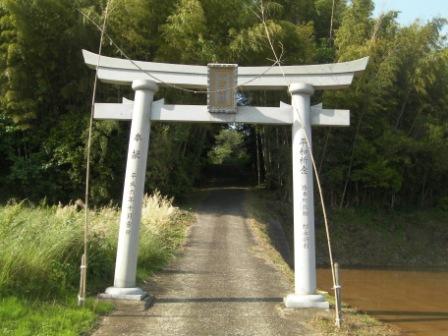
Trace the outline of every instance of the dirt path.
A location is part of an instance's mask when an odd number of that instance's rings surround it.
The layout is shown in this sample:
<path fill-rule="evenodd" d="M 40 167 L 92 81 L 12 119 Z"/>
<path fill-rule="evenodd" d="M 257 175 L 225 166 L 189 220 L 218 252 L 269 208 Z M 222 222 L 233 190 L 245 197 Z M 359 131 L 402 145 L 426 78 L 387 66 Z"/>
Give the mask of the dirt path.
<path fill-rule="evenodd" d="M 154 306 L 144 312 L 134 312 L 119 310 L 102 321 L 99 329 L 95 332 L 95 336 L 112 335 L 189 335 L 193 336 L 208 335 L 244 336 L 283 335 L 316 335 L 306 326 L 313 313 L 309 310 L 293 311 L 283 308 L 282 299 L 292 289 L 282 274 L 258 255 L 256 242 L 244 214 L 245 189 L 229 188 L 210 191 L 197 210 L 197 221 L 193 225 L 186 245 L 181 255 L 166 269 L 153 277 L 145 289 L 156 297 Z"/>

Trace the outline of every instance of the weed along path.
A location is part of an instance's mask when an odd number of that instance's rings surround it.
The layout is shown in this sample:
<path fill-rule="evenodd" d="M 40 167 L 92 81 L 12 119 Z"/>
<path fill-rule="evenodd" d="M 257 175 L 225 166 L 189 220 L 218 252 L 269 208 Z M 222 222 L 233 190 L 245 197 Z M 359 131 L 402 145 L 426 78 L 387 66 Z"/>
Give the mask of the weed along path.
<path fill-rule="evenodd" d="M 289 310 L 284 308 L 282 300 L 292 289 L 284 275 L 264 259 L 244 213 L 245 190 L 236 188 L 223 188 L 208 191 L 197 210 L 197 220 L 192 226 L 185 247 L 171 265 L 151 278 L 145 289 L 156 297 L 154 305 L 146 311 L 118 310 L 110 316 L 104 318 L 94 336 L 111 335 L 192 335 L 196 336 L 205 335 L 251 336 L 286 335 L 318 335 L 307 326 L 315 313 L 322 314 L 313 310 Z"/>

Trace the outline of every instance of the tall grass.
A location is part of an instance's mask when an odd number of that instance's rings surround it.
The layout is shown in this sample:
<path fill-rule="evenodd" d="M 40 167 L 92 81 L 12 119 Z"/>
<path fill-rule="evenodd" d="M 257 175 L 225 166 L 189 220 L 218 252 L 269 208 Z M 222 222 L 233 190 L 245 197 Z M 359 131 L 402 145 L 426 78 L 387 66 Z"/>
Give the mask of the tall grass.
<path fill-rule="evenodd" d="M 4 296 L 20 293 L 25 296 L 46 299 L 63 297 L 76 291 L 79 279 L 79 264 L 82 251 L 82 230 L 84 218 L 83 212 L 78 212 L 74 206 L 33 206 L 24 202 L 7 204 L 0 207 L 0 294 Z M 185 230 L 185 213 L 172 205 L 172 200 L 155 193 L 144 198 L 140 239 L 139 276 L 145 276 L 151 271 L 160 267 L 165 263 L 182 240 Z M 112 283 L 119 221 L 119 208 L 109 206 L 92 211 L 89 238 L 89 272 L 88 276 L 89 290 L 94 293 Z"/>
<path fill-rule="evenodd" d="M 82 237 L 84 220 L 84 212 L 78 212 L 74 206 L 35 206 L 26 202 L 12 203 L 0 207 L 0 335 L 35 336 L 73 336 L 86 333 L 92 328 L 98 315 L 110 311 L 111 306 L 88 299 L 86 307 L 80 308 L 76 306 L 75 297 L 78 288 L 80 258 L 83 251 Z M 140 279 L 165 264 L 183 239 L 186 231 L 185 224 L 188 218 L 186 213 L 173 206 L 172 200 L 155 193 L 144 198 L 142 217 L 138 274 Z M 89 263 L 88 286 L 90 293 L 94 294 L 112 284 L 119 222 L 119 208 L 109 206 L 92 211 L 89 238 Z"/>

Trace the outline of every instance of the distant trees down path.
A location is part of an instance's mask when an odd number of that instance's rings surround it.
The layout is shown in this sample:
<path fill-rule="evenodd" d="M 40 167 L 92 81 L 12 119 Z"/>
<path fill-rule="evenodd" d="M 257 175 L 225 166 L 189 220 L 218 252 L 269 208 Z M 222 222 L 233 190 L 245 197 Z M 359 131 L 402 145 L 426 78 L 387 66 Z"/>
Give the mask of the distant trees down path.
<path fill-rule="evenodd" d="M 370 55 L 369 69 L 347 90 L 316 94 L 312 99 L 329 107 L 350 108 L 352 124 L 350 128 L 313 129 L 314 153 L 324 185 L 326 199 L 334 207 L 369 205 L 391 207 L 448 205 L 448 53 L 446 36 L 440 35 L 447 20 L 437 18 L 427 23 L 416 22 L 409 26 L 398 25 L 396 12 L 388 12 L 377 18 L 372 17 L 373 0 L 335 0 L 321 0 L 219 0 L 113 0 L 107 33 L 131 58 L 152 61 L 194 64 L 206 64 L 210 62 L 237 63 L 241 65 L 271 65 L 274 56 L 267 40 L 265 27 L 260 19 L 260 5 L 265 9 L 266 25 L 277 53 L 282 56 L 282 64 L 306 64 L 345 61 Z M 13 197 L 65 202 L 82 197 L 84 188 L 86 134 L 93 74 L 82 62 L 81 49 L 98 50 L 99 32 L 80 11 L 99 23 L 106 0 L 0 0 L 0 191 L 4 200 Z M 285 201 L 291 201 L 291 133 L 288 127 L 235 127 L 242 132 L 237 135 L 216 125 L 167 124 L 152 125 L 150 154 L 147 176 L 147 188 L 178 197 L 186 194 L 200 177 L 202 169 L 210 162 L 245 154 L 245 166 L 252 167 L 255 178 L 258 166 L 262 181 Z M 94 203 L 99 204 L 121 198 L 129 126 L 111 121 L 94 122 L 92 196 Z M 286 92 L 262 92 L 243 92 L 252 105 L 278 106 L 280 100 L 289 101 Z M 157 94 L 171 103 L 205 104 L 205 97 L 162 87 Z M 120 102 L 123 96 L 132 98 L 131 88 L 100 85 L 98 100 L 104 102 Z M 122 56 L 106 39 L 105 54 L 116 57 Z M 236 140 L 238 153 L 229 153 Z"/>

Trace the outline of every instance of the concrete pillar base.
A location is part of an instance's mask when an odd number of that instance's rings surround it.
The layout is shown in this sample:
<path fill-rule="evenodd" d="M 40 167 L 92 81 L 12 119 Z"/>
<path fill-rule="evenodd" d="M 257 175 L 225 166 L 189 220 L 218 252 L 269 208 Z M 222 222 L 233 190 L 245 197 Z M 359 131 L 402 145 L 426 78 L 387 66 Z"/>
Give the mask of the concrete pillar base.
<path fill-rule="evenodd" d="M 133 288 L 126 288 L 108 287 L 104 294 L 99 294 L 99 298 L 105 299 L 118 300 L 123 300 L 142 301 L 148 299 L 148 293 L 137 287 Z"/>
<path fill-rule="evenodd" d="M 323 295 L 316 294 L 314 295 L 301 295 L 291 294 L 284 298 L 284 303 L 287 308 L 310 308 L 325 309 L 329 309 L 329 303 L 325 299 Z"/>

